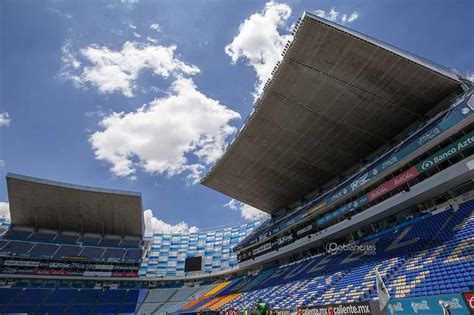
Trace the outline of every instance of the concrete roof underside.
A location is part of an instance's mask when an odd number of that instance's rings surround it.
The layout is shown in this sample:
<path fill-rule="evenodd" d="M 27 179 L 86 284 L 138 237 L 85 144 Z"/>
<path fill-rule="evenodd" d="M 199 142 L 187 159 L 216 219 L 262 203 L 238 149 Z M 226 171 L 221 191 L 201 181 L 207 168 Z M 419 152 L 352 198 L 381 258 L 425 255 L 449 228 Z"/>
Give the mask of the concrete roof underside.
<path fill-rule="evenodd" d="M 29 177 L 15 174 L 7 174 L 7 183 L 12 227 L 31 227 L 37 229 L 48 229 L 58 231 L 73 231 L 83 233 L 93 233 L 103 235 L 113 235 L 143 237 L 143 216 L 141 194 L 136 192 L 128 192 L 74 185 Z"/>
<path fill-rule="evenodd" d="M 438 103 L 459 89 L 460 82 L 456 75 L 451 71 L 354 31 L 305 13 L 298 27 L 293 42 L 286 52 L 281 63 L 245 125 L 220 159 L 202 181 L 204 185 L 266 212 L 274 214 L 307 195 L 341 174 L 384 145 L 412 124 L 422 119 Z"/>

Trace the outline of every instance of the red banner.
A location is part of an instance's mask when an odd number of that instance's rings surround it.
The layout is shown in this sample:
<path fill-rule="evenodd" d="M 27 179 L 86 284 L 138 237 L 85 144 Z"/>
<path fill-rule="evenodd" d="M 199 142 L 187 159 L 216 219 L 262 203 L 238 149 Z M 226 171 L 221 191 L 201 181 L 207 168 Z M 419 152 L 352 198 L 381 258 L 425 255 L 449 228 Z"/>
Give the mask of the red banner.
<path fill-rule="evenodd" d="M 474 311 L 474 293 L 472 292 L 468 292 L 470 293 L 464 293 L 464 298 L 470 312 L 473 313 Z"/>
<path fill-rule="evenodd" d="M 395 177 L 379 186 L 370 192 L 368 194 L 368 200 L 371 201 L 379 197 L 401 185 L 409 181 L 419 175 L 419 172 L 415 166 L 411 168 Z"/>
<path fill-rule="evenodd" d="M 138 275 L 138 273 L 134 271 L 129 271 L 131 272 L 112 272 L 112 276 L 115 277 L 137 277 Z"/>

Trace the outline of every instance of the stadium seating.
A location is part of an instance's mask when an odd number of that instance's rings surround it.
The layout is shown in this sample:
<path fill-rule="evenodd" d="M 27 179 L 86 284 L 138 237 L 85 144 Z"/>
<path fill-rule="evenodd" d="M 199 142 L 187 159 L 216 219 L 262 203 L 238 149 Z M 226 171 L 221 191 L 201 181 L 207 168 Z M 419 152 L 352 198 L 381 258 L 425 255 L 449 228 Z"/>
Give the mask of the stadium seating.
<path fill-rule="evenodd" d="M 66 245 L 62 246 L 61 246 L 58 251 L 54 254 L 54 258 L 73 257 L 79 256 L 80 251 L 81 253 L 82 248 L 78 246 Z"/>
<path fill-rule="evenodd" d="M 112 303 L 109 307 L 120 305 L 120 301 L 110 299 L 117 296 L 121 297 L 128 292 L 124 290 L 114 290 L 106 291 L 91 289 L 84 289 L 80 290 L 70 289 L 59 290 L 47 289 L 8 289 L 2 288 L 0 291 L 0 312 L 4 313 L 15 312 L 33 312 L 37 313 L 48 312 L 61 313 L 67 311 L 67 313 L 74 313 L 78 314 L 84 311 L 92 310 L 95 304 L 102 301 Z"/>
<path fill-rule="evenodd" d="M 79 237 L 75 235 L 59 234 L 54 240 L 55 243 L 66 244 L 75 244 L 77 241 Z"/>
<path fill-rule="evenodd" d="M 113 313 L 146 314 L 189 313 L 200 311 L 211 311 L 254 308 L 258 299 L 263 298 L 272 308 L 293 309 L 299 306 L 313 306 L 334 303 L 369 301 L 376 297 L 375 272 L 379 272 L 393 298 L 413 297 L 471 291 L 474 287 L 474 236 L 474 201 L 467 201 L 457 207 L 422 215 L 407 221 L 403 221 L 382 231 L 365 237 L 357 244 L 369 248 L 374 245 L 375 251 L 342 251 L 308 258 L 298 262 L 263 270 L 252 276 L 240 277 L 221 283 L 192 287 L 174 287 L 155 289 L 122 288 L 114 289 L 93 288 L 93 283 L 82 283 L 76 288 L 57 284 L 55 288 L 37 287 L 34 282 L 19 279 L 14 287 L 0 289 L 0 313 L 17 312 L 26 312 L 38 314 L 56 314 Z"/>
<path fill-rule="evenodd" d="M 171 296 L 176 290 L 175 288 L 170 288 L 172 289 L 157 289 L 149 292 L 148 296 L 147 297 L 144 302 L 149 303 L 163 303 L 168 300 Z"/>
<path fill-rule="evenodd" d="M 28 253 L 30 257 L 47 258 L 48 258 L 52 257 L 57 250 L 58 250 L 59 246 L 52 244 L 48 244 L 38 243 L 34 245 L 34 246 Z"/>
<path fill-rule="evenodd" d="M 375 252 L 344 252 L 322 255 L 298 263 L 265 270 L 254 276 L 236 279 L 228 289 L 217 294 L 211 299 L 202 296 L 179 310 L 184 313 L 197 309 L 201 310 L 238 309 L 253 308 L 261 297 L 273 308 L 294 309 L 298 306 L 310 306 L 340 303 L 370 301 L 376 296 L 375 275 L 376 269 L 384 280 L 391 295 L 396 298 L 411 297 L 472 291 L 474 287 L 474 239 L 472 235 L 474 230 L 474 200 L 460 204 L 457 210 L 451 208 L 418 217 L 364 238 L 357 244 L 365 246 L 374 245 Z"/>
<path fill-rule="evenodd" d="M 231 284 L 231 282 L 223 282 L 214 286 L 213 288 L 197 299 L 187 304 L 181 308 L 183 310 L 187 312 L 194 312 L 206 309 L 209 302 L 220 293 L 221 293 L 225 292 L 225 288 Z"/>
<path fill-rule="evenodd" d="M 185 276 L 185 261 L 187 257 L 193 257 L 202 256 L 202 272 L 209 273 L 213 273 L 229 269 L 237 265 L 237 255 L 231 250 L 235 246 L 257 226 L 262 222 L 257 221 L 235 226 L 208 232 L 163 233 L 159 232 L 155 233 L 150 239 L 149 254 L 144 260 L 140 268 L 140 276 L 152 278 L 159 277 Z"/>
<path fill-rule="evenodd" d="M 140 262 L 142 258 L 142 249 L 137 248 L 141 243 L 136 240 L 127 240 L 123 248 L 120 247 L 122 241 L 118 239 L 94 238 L 82 238 L 78 241 L 78 237 L 70 235 L 60 234 L 34 233 L 22 231 L 11 230 L 7 230 L 0 240 L 0 257 L 44 258 L 48 258 L 61 259 L 71 257 L 77 257 L 81 256 L 90 260 L 96 261 L 125 262 Z M 91 244 L 85 247 L 80 244 Z"/>
<path fill-rule="evenodd" d="M 150 294 L 153 299 L 164 301 L 168 299 L 170 294 L 174 293 L 178 289 L 143 290 L 133 289 L 135 290 L 112 289 L 105 290 L 99 289 L 49 289 L 39 288 L 29 289 L 7 288 L 0 288 L 0 313 L 20 312 L 40 314 L 85 314 L 89 313 L 98 314 L 110 313 L 133 314 L 150 314 L 164 303 L 151 303 L 145 302 L 145 297 Z M 173 303 L 182 303 L 185 301 L 181 300 Z M 160 291 L 156 295 L 154 291 Z M 167 304 L 167 308 L 172 307 Z M 141 311 L 136 311 L 140 307 Z"/>

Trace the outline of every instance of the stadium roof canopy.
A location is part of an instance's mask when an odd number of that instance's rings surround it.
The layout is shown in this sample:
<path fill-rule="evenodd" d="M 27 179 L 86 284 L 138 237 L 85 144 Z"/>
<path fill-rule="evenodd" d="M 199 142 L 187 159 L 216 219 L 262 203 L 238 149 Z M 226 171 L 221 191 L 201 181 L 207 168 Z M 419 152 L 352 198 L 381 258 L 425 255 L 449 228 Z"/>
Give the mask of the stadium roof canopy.
<path fill-rule="evenodd" d="M 40 179 L 9 173 L 7 177 L 8 194 L 10 207 L 11 223 L 13 227 L 31 227 L 39 229 L 48 229 L 60 231 L 74 231 L 82 233 L 94 233 L 102 235 L 116 235 L 142 237 L 144 227 L 141 194 L 136 192 L 130 192 L 80 186 Z"/>
<path fill-rule="evenodd" d="M 256 103 L 254 111 L 225 153 L 202 181 L 204 185 L 257 208 L 272 214 L 302 198 L 341 174 L 384 145 L 412 124 L 421 119 L 438 103 L 460 88 L 460 80 L 453 71 L 321 18 L 305 13 L 297 28 L 294 39 L 260 98 Z"/>

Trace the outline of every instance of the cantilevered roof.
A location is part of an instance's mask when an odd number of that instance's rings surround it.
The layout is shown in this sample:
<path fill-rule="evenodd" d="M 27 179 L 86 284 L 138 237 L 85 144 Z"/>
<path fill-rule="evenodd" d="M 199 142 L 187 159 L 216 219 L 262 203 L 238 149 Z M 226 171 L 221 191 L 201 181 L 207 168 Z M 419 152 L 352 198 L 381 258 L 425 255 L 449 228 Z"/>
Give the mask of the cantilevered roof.
<path fill-rule="evenodd" d="M 76 231 L 82 233 L 95 233 L 103 235 L 117 235 L 142 237 L 144 227 L 141 194 L 137 192 L 131 192 L 81 186 L 57 182 L 15 174 L 7 174 L 7 184 L 12 227 L 29 227 L 62 231 Z"/>
<path fill-rule="evenodd" d="M 331 22 L 306 13 L 298 25 L 294 39 L 260 99 L 256 103 L 254 111 L 225 153 L 202 181 L 203 184 L 236 199 L 269 213 L 275 213 L 333 179 L 382 146 L 413 123 L 420 119 L 439 102 L 460 89 L 460 81 L 453 71 Z"/>

